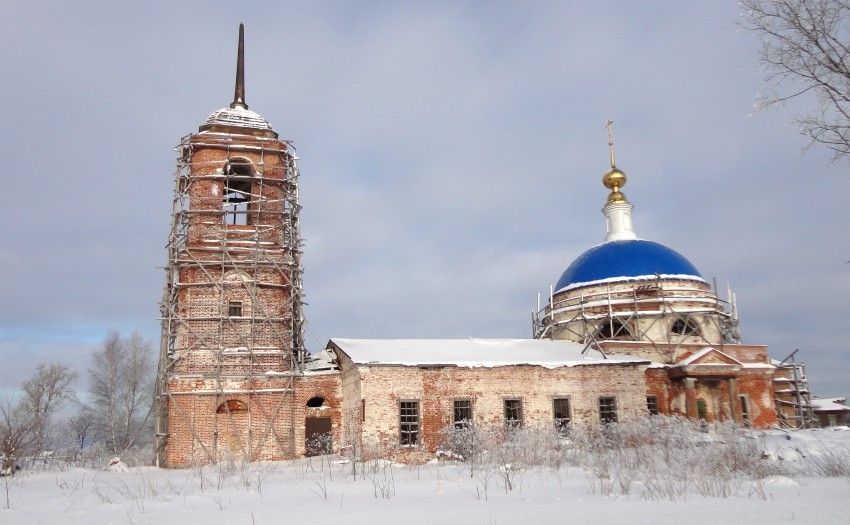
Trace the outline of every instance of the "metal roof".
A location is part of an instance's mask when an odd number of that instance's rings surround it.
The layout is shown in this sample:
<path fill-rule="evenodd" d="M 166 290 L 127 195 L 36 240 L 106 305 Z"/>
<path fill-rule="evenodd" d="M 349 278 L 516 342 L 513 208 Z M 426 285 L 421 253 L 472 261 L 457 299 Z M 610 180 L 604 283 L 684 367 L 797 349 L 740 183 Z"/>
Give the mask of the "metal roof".
<path fill-rule="evenodd" d="M 576 259 L 563 273 L 557 283 L 556 290 L 580 284 L 621 278 L 626 279 L 658 275 L 664 276 L 695 277 L 702 280 L 700 273 L 687 259 L 672 249 L 652 241 L 637 239 L 608 242 L 589 249 Z"/>

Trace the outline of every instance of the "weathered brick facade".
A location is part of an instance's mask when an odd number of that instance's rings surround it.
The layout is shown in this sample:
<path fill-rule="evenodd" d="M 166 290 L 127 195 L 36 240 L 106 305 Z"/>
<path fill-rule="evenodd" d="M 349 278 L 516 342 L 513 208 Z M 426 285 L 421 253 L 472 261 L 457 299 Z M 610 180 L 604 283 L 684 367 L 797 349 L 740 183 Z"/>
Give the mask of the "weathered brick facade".
<path fill-rule="evenodd" d="M 249 460 L 293 458 L 304 453 L 305 420 L 329 413 L 339 421 L 340 392 L 334 374 L 304 373 L 303 318 L 301 307 L 301 280 L 297 157 L 291 144 L 281 140 L 268 122 L 248 108 L 244 101 L 242 35 L 241 27 L 236 91 L 231 105 L 212 114 L 195 134 L 185 137 L 177 148 L 178 158 L 162 313 L 163 320 L 157 406 L 158 463 L 171 466 L 217 461 L 227 457 Z"/>
<path fill-rule="evenodd" d="M 292 148 L 269 131 L 257 134 L 253 129 L 219 129 L 208 123 L 208 129 L 184 139 L 180 147 L 173 226 L 170 241 L 164 309 L 163 348 L 160 401 L 163 406 L 160 431 L 163 461 L 169 465 L 183 465 L 193 461 L 217 461 L 227 454 L 252 459 L 279 459 L 296 456 L 303 447 L 297 440 L 305 415 L 296 386 L 306 384 L 300 376 L 300 269 L 296 256 L 300 246 L 297 228 L 297 175 Z"/>
<path fill-rule="evenodd" d="M 506 421 L 505 400 L 517 400 L 521 409 L 520 425 L 554 430 L 554 399 L 568 399 L 570 424 L 594 427 L 600 424 L 600 397 L 614 398 L 617 421 L 629 421 L 647 415 L 646 360 L 592 359 L 582 357 L 580 345 L 547 341 L 482 340 L 382 341 L 332 339 L 328 347 L 339 363 L 342 379 L 344 428 L 356 430 L 348 436 L 369 443 L 397 456 L 433 453 L 441 442 L 441 430 L 453 424 L 454 403 L 459 400 L 470 401 L 472 423 L 504 428 L 514 422 Z M 400 426 L 400 402 L 417 401 L 419 411 L 418 443 L 414 447 L 403 445 Z M 522 349 L 537 351 L 538 347 L 552 347 L 551 358 L 538 364 L 525 361 Z M 511 362 L 487 355 L 494 345 L 515 345 L 518 350 Z M 372 349 L 388 348 L 398 353 L 395 358 L 381 362 L 372 360 Z M 454 351 L 456 363 L 442 363 L 433 355 L 445 355 Z M 476 364 L 467 363 L 473 357 L 482 361 Z"/>

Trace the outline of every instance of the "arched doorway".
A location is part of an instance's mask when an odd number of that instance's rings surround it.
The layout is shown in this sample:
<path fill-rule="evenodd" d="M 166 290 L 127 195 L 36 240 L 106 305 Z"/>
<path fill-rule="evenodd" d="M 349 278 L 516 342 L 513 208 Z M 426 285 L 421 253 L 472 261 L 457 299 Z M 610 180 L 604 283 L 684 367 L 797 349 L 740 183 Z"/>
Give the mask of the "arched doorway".
<path fill-rule="evenodd" d="M 305 419 L 305 452 L 306 456 L 316 456 L 332 453 L 333 449 L 332 424 L 332 418 L 323 414 L 324 411 L 329 409 L 323 397 L 315 396 L 307 401 L 306 405 L 307 411 L 307 415 Z"/>

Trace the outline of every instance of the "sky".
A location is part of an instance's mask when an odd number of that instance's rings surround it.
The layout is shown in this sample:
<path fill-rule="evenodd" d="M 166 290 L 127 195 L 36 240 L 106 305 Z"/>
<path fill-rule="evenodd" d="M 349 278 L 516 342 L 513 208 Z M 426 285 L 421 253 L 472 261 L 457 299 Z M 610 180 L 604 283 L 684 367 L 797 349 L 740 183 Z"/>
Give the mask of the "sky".
<path fill-rule="evenodd" d="M 86 374 L 92 352 L 112 328 L 127 334 L 137 329 L 158 348 L 159 312 L 178 141 L 232 100 L 238 23 L 246 25 L 246 102 L 299 150 L 308 350 L 319 351 L 330 338 L 530 338 L 532 309 L 574 258 L 604 239 L 602 175 L 609 169 L 606 120 L 613 119 L 617 166 L 630 176 L 624 191 L 631 203 L 637 236 L 662 243 L 685 255 L 709 281 L 735 290 L 745 344 L 768 344 L 771 357 L 783 359 L 793 351 L 807 364 L 811 390 L 822 397 L 846 396 L 850 374 L 850 276 L 847 201 L 850 184 L 847 161 L 831 165 L 828 151 L 808 145 L 790 120 L 813 106 L 808 99 L 752 114 L 757 95 L 764 87 L 756 36 L 744 29 L 736 2 L 522 2 L 480 1 L 386 2 L 56 2 L 9 0 L 0 5 L 2 112 L 6 227 L 0 229 L 0 264 L 6 276 L 0 283 L 0 389 L 13 390 L 43 362 L 63 362 Z"/>

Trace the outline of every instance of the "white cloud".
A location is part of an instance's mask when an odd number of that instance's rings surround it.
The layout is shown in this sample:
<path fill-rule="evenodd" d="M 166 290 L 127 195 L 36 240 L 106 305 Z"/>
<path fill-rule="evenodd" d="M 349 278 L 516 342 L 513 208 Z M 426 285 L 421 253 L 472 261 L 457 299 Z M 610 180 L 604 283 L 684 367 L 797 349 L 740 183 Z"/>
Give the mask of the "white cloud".
<path fill-rule="evenodd" d="M 526 337 L 530 332 L 529 310 L 575 256 L 603 239 L 601 175 L 608 164 L 604 120 L 614 118 L 618 165 L 630 175 L 625 191 L 634 204 L 637 233 L 683 252 L 707 277 L 731 282 L 738 294 L 747 342 L 771 344 L 777 358 L 800 346 L 800 357 L 809 362 L 815 392 L 843 396 L 850 359 L 842 333 L 850 289 L 844 196 L 850 183 L 841 166 L 829 168 L 825 151 L 797 155 L 805 142 L 788 122 L 796 106 L 747 117 L 760 85 L 754 37 L 736 30 L 736 6 L 716 4 L 534 3 L 415 3 L 345 2 L 214 6 L 190 4 L 6 6 L 9 27 L 0 40 L 12 52 L 0 78 L 9 91 L 3 100 L 6 128 L 0 149 L 6 165 L 6 227 L 0 236 L 0 257 L 13 277 L 0 284 L 4 328 L 33 336 L 33 356 L 52 347 L 39 333 L 60 333 L 71 323 L 83 323 L 97 342 L 111 326 L 138 328 L 155 341 L 163 274 L 154 267 L 164 262 L 175 156 L 171 148 L 215 110 L 230 103 L 237 22 L 247 23 L 247 102 L 297 145 L 300 156 L 310 345 L 315 349 L 331 337 Z"/>

